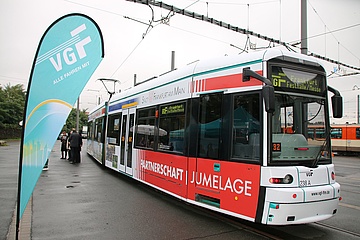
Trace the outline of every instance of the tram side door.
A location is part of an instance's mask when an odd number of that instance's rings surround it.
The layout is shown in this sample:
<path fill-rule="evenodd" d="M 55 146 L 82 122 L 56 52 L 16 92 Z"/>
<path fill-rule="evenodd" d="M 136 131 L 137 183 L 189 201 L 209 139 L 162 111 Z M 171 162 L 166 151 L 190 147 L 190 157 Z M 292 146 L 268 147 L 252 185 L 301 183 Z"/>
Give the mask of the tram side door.
<path fill-rule="evenodd" d="M 130 108 L 132 109 L 126 109 L 123 111 L 122 118 L 121 126 L 120 157 L 119 171 L 123 172 L 129 175 L 133 175 L 132 164 L 132 160 L 133 140 L 134 134 L 135 112 L 135 108 Z"/>

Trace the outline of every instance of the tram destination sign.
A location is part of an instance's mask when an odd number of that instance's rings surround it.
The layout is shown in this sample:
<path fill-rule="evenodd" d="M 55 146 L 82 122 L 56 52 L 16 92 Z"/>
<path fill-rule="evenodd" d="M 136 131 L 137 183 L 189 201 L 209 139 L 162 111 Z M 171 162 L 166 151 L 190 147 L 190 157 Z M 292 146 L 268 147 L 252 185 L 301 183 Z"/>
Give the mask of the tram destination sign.
<path fill-rule="evenodd" d="M 271 80 L 275 88 L 279 89 L 279 88 L 283 91 L 309 92 L 319 94 L 323 94 L 326 89 L 325 86 L 325 79 L 322 75 L 315 73 L 297 70 L 285 67 L 277 66 L 272 66 L 271 70 Z"/>
<path fill-rule="evenodd" d="M 178 103 L 180 104 L 175 104 L 161 107 L 161 113 L 162 117 L 164 115 L 181 114 L 184 114 L 185 112 L 185 103 Z"/>

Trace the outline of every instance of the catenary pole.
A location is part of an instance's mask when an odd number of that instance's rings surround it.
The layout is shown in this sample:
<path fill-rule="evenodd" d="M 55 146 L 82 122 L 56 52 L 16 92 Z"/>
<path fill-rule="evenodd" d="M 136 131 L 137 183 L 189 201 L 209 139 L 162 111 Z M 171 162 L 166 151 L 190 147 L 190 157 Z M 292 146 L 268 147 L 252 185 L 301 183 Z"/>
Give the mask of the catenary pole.
<path fill-rule="evenodd" d="M 301 53 L 307 55 L 308 53 L 307 36 L 307 0 L 301 0 Z"/>

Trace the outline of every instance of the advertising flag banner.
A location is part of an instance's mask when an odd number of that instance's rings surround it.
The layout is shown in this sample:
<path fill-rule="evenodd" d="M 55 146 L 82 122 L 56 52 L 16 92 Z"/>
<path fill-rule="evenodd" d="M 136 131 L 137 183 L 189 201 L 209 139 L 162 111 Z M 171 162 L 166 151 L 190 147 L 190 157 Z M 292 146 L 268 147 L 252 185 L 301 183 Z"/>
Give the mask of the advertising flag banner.
<path fill-rule="evenodd" d="M 92 19 L 85 15 L 81 14 L 70 14 L 60 18 L 49 27 L 44 34 L 39 44 L 33 65 L 28 86 L 23 124 L 23 133 L 20 151 L 18 196 L 18 207 L 17 218 L 21 219 L 27 204 L 35 187 L 37 181 L 41 174 L 43 168 L 71 110 L 83 89 L 101 61 L 104 56 L 103 38 L 100 30 L 98 26 Z"/>

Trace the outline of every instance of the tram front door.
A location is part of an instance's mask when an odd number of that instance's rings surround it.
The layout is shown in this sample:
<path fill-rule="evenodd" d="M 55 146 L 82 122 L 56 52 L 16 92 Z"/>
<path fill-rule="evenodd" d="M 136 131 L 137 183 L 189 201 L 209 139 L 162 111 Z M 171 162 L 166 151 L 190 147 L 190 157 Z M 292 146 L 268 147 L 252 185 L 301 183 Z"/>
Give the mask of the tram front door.
<path fill-rule="evenodd" d="M 122 116 L 121 133 L 120 138 L 121 136 L 120 149 L 120 158 L 119 171 L 120 171 L 129 175 L 133 175 L 132 158 L 133 143 L 134 131 L 133 133 L 135 118 L 135 108 L 129 108 L 131 109 L 127 109 L 123 110 Z"/>

